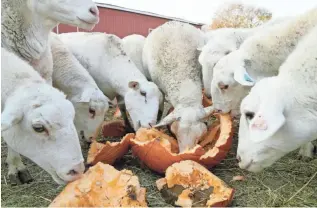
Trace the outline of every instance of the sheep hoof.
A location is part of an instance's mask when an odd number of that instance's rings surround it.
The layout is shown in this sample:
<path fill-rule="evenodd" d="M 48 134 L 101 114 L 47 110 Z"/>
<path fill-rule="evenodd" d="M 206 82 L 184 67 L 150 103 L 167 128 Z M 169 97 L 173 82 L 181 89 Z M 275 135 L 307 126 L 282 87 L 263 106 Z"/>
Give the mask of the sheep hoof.
<path fill-rule="evenodd" d="M 18 173 L 14 174 L 9 174 L 8 176 L 10 183 L 12 186 L 21 185 L 22 183 L 20 180 L 19 175 L 18 177 Z"/>
<path fill-rule="evenodd" d="M 308 162 L 312 160 L 314 158 L 301 155 L 298 155 L 298 160 L 300 160 L 304 162 Z"/>
<path fill-rule="evenodd" d="M 22 184 L 27 183 L 29 183 L 33 181 L 33 179 L 31 175 L 27 169 L 23 169 L 25 170 L 22 170 L 18 172 L 18 176 L 20 180 L 22 183 Z"/>
<path fill-rule="evenodd" d="M 312 143 L 308 143 L 304 145 L 300 148 L 298 158 L 299 159 L 304 161 L 307 162 L 313 159 L 314 157 L 314 155 L 316 151 L 316 145 L 315 147 Z"/>

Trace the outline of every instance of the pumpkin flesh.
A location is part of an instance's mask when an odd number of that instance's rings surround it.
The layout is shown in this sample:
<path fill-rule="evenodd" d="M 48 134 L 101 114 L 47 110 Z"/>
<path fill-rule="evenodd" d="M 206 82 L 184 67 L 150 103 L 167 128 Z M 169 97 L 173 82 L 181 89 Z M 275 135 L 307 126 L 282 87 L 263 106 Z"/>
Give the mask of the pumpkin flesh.
<path fill-rule="evenodd" d="M 209 168 L 219 164 L 221 160 L 223 160 L 230 149 L 232 142 L 233 131 L 232 130 L 232 121 L 230 115 L 218 115 L 219 119 L 218 123 L 216 122 L 208 128 L 208 132 L 195 147 L 189 150 L 179 153 L 177 141 L 163 132 L 156 129 L 155 128 L 149 129 L 142 128 L 137 131 L 135 137 L 130 140 L 131 141 L 132 153 L 151 169 L 163 174 L 167 168 L 174 163 L 184 160 L 193 160 Z"/>
<path fill-rule="evenodd" d="M 131 171 L 125 169 L 121 171 L 116 170 L 113 166 L 99 162 L 94 166 L 89 168 L 89 170 L 79 179 L 68 184 L 64 189 L 53 201 L 49 206 L 52 207 L 114 207 L 148 206 L 145 199 L 146 189 L 141 187 L 137 176 L 133 175 Z"/>
<path fill-rule="evenodd" d="M 174 199 L 172 204 L 184 207 L 196 207 L 200 206 L 201 207 L 228 206 L 232 200 L 234 192 L 234 190 L 226 185 L 223 181 L 214 175 L 204 167 L 196 162 L 188 160 L 186 160 L 178 163 L 174 163 L 171 167 L 167 168 L 165 178 L 160 179 L 156 181 L 157 187 L 160 191 L 163 197 L 171 202 L 171 199 Z"/>
<path fill-rule="evenodd" d="M 92 143 L 90 144 L 90 148 L 88 152 L 87 163 L 89 165 L 95 165 L 100 161 L 104 163 L 111 164 L 111 165 L 117 160 L 123 157 L 124 154 L 128 152 L 130 143 L 130 139 L 134 137 L 134 134 L 125 134 L 125 127 L 123 121 L 115 121 L 111 122 L 104 122 L 97 128 L 92 140 Z M 102 137 L 103 138 L 107 138 L 111 137 L 116 139 L 102 141 L 98 139 L 100 132 Z M 119 137 L 123 137 L 121 140 L 117 141 L 117 138 L 121 138 Z"/>

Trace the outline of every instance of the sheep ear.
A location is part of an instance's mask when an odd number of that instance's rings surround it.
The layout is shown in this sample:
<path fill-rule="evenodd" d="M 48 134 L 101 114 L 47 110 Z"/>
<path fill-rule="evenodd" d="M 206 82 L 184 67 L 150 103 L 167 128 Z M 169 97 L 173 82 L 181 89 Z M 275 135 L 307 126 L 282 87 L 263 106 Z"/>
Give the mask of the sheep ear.
<path fill-rule="evenodd" d="M 139 88 L 139 82 L 135 81 L 130 81 L 128 85 L 129 87 L 130 88 L 136 90 L 140 89 Z"/>
<path fill-rule="evenodd" d="M 92 93 L 91 91 L 85 90 L 81 95 L 77 96 L 75 96 L 72 100 L 78 103 L 86 103 L 90 102 L 91 97 Z"/>
<path fill-rule="evenodd" d="M 7 106 L 1 114 L 1 132 L 6 130 L 17 124 L 22 120 L 23 116 L 22 110 L 15 107 Z M 20 105 L 19 107 L 21 107 Z"/>
<path fill-rule="evenodd" d="M 174 110 L 173 112 L 172 112 L 164 118 L 159 123 L 152 127 L 156 127 L 154 128 L 167 125 L 181 118 L 177 118 L 177 116 Z"/>
<path fill-rule="evenodd" d="M 200 48 L 196 48 L 198 49 L 196 50 L 201 52 L 203 47 L 198 47 Z"/>
<path fill-rule="evenodd" d="M 285 118 L 282 112 L 283 111 L 278 112 L 271 109 L 269 109 L 265 111 L 266 112 L 260 111 L 258 112 L 251 121 L 249 125 L 250 137 L 254 142 L 259 142 L 265 140 L 269 138 L 280 129 L 285 122 Z"/>
<path fill-rule="evenodd" d="M 252 86 L 256 83 L 255 82 L 247 72 L 244 67 L 240 67 L 234 71 L 234 77 L 235 81 L 236 81 L 240 84 L 246 86 Z"/>

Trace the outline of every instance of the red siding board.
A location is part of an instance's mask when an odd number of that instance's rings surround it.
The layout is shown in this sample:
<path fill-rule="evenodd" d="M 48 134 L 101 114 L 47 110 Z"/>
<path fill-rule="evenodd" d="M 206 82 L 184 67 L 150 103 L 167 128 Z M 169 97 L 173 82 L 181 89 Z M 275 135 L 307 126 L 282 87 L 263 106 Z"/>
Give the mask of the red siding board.
<path fill-rule="evenodd" d="M 121 38 L 131 34 L 138 34 L 142 35 L 146 37 L 148 34 L 149 29 L 153 29 L 171 20 L 162 18 L 151 16 L 140 14 L 112 9 L 107 8 L 99 7 L 100 16 L 100 20 L 99 22 L 92 31 L 97 32 L 105 32 L 110 34 L 114 34 Z M 60 33 L 72 32 L 76 32 L 77 29 L 78 28 L 60 24 L 58 29 Z M 82 29 L 78 29 L 80 31 L 86 31 Z M 199 26 L 193 25 L 199 28 Z M 56 29 L 53 30 L 56 31 Z"/>

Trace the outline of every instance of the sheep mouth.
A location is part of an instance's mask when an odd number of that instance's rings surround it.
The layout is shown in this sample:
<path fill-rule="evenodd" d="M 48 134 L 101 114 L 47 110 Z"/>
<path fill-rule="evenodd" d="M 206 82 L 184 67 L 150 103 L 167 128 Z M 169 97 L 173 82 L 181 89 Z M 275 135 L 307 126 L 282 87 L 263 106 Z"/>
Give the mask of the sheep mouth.
<path fill-rule="evenodd" d="M 51 173 L 51 175 L 53 179 L 57 184 L 62 185 L 66 184 L 68 182 L 66 181 L 60 177 L 56 171 L 55 171 Z"/>
<path fill-rule="evenodd" d="M 99 19 L 100 18 L 95 18 L 98 20 L 92 21 L 87 21 L 82 19 L 77 16 L 77 19 L 84 23 L 88 25 L 94 25 L 98 23 Z"/>

